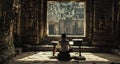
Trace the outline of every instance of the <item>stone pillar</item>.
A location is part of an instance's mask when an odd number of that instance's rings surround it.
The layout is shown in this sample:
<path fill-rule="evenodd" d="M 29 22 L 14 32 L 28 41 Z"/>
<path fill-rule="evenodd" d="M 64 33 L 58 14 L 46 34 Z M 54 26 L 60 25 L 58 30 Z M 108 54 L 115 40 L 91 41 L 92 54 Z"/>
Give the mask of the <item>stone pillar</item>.
<path fill-rule="evenodd" d="M 12 22 L 13 20 L 13 31 L 14 43 L 15 47 L 21 47 L 22 46 L 21 39 L 21 0 L 13 0 L 13 8 L 12 9 L 13 17 Z"/>

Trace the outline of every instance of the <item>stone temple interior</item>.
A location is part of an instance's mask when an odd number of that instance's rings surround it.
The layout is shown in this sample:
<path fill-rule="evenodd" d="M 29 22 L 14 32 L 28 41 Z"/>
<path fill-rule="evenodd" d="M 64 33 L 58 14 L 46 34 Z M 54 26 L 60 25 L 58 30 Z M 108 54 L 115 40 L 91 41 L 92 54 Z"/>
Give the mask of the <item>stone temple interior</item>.
<path fill-rule="evenodd" d="M 0 0 L 0 64 L 120 64 L 120 27 L 120 0 Z M 59 55 L 59 51 L 54 52 L 54 47 L 61 37 L 60 35 L 63 33 L 66 33 L 70 44 L 71 44 L 72 50 L 70 53 L 70 57 L 73 58 L 69 61 L 59 61 L 57 58 L 58 53 Z M 81 58 L 84 57 L 84 59 Z M 75 58 L 80 58 L 78 59 Z"/>

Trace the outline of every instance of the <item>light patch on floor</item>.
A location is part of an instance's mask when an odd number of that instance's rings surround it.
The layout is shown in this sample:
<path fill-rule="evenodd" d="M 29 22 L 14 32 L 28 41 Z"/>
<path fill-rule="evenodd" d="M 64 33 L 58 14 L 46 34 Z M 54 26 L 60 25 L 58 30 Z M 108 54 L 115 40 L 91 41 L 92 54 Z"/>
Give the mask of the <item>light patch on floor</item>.
<path fill-rule="evenodd" d="M 52 52 L 36 52 L 38 53 L 34 52 L 33 53 L 33 54 L 22 58 L 18 58 L 17 61 L 57 61 L 57 59 L 50 59 L 51 55 L 52 57 Z M 29 54 L 29 53 L 28 52 L 28 54 Z"/>

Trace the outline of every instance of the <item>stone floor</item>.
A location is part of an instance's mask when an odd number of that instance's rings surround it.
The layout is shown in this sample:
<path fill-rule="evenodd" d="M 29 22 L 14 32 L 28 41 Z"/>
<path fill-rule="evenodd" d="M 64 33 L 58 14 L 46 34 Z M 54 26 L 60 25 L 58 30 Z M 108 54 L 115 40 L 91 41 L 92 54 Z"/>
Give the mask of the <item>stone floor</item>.
<path fill-rule="evenodd" d="M 71 61 L 62 62 L 64 61 L 59 61 L 55 58 L 52 56 L 52 52 L 48 51 L 46 52 L 26 52 L 22 53 L 9 61 L 9 64 L 111 64 L 109 63 L 114 62 L 118 64 L 120 63 L 120 56 L 115 55 L 106 53 L 82 53 L 82 57 L 83 56 L 87 59 L 85 60 L 76 60 L 72 59 Z M 77 52 L 73 52 L 69 54 L 72 56 L 70 57 L 75 56 L 79 56 L 79 53 Z M 58 52 L 54 55 L 57 56 Z"/>

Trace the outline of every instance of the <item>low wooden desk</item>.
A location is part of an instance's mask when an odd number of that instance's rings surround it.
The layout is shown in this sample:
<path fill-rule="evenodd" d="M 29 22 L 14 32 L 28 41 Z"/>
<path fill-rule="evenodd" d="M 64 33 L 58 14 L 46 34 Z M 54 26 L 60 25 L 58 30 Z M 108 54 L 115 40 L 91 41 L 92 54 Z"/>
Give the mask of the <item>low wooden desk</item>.
<path fill-rule="evenodd" d="M 79 57 L 76 58 L 76 60 L 83 60 L 87 59 L 83 56 L 81 56 L 81 48 L 83 40 L 84 39 L 73 39 L 73 43 L 74 41 L 73 45 L 78 46 L 79 46 Z"/>
<path fill-rule="evenodd" d="M 73 39 L 73 45 L 75 46 L 79 46 L 79 56 L 81 56 L 81 48 L 83 39 Z"/>

